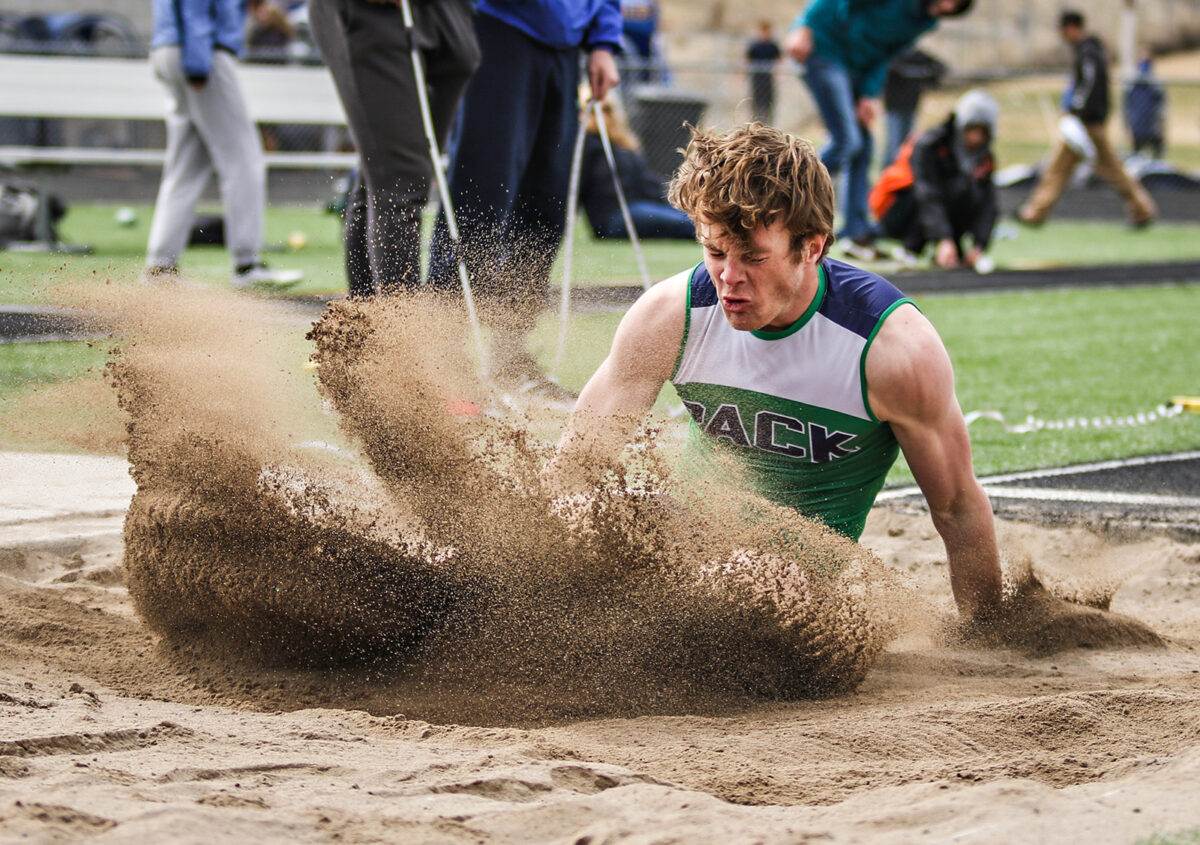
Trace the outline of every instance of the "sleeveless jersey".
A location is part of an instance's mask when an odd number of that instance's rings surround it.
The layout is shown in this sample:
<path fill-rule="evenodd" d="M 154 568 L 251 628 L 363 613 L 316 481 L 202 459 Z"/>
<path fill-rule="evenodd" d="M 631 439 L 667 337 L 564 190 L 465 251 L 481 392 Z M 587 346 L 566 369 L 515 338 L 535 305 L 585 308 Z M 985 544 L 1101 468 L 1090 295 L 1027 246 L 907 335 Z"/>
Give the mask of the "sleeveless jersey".
<path fill-rule="evenodd" d="M 819 285 L 812 304 L 792 326 L 779 331 L 744 331 L 733 328 L 723 314 L 714 284 L 702 262 L 691 273 L 684 338 L 671 380 L 692 417 L 683 458 L 684 474 L 713 472 L 716 450 L 730 450 L 747 469 L 751 484 L 768 499 L 822 521 L 855 540 L 861 535 L 867 514 L 899 452 L 891 427 L 874 416 L 868 404 L 864 359 L 884 319 L 899 305 L 912 302 L 884 278 L 829 258 L 819 266 Z"/>

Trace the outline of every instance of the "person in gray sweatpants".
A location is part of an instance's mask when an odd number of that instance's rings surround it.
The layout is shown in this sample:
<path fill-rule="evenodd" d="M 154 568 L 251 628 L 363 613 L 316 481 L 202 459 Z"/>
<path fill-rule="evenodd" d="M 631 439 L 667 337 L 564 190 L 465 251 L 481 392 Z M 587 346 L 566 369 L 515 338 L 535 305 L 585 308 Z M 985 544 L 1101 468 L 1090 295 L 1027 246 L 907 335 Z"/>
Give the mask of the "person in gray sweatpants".
<path fill-rule="evenodd" d="M 398 2 L 374 0 L 308 0 L 310 29 L 334 80 L 360 160 L 346 208 L 345 253 L 350 296 L 361 297 L 415 289 L 422 280 L 419 257 L 421 214 L 429 198 L 434 172 L 421 115 L 409 40 L 415 37 L 423 64 L 434 134 L 442 148 L 465 86 L 481 59 L 474 29 L 470 0 L 410 0 L 414 26 L 410 34 Z"/>
<path fill-rule="evenodd" d="M 147 279 L 153 281 L 173 277 L 192 230 L 196 205 L 213 173 L 217 175 L 225 218 L 225 235 L 233 266 L 234 287 L 280 286 L 298 281 L 300 273 L 269 270 L 260 258 L 266 199 L 265 165 L 260 137 L 248 111 L 237 75 L 237 58 L 244 44 L 245 0 L 153 0 L 154 25 L 150 57 L 152 70 L 168 92 L 167 147 L 147 249 Z"/>

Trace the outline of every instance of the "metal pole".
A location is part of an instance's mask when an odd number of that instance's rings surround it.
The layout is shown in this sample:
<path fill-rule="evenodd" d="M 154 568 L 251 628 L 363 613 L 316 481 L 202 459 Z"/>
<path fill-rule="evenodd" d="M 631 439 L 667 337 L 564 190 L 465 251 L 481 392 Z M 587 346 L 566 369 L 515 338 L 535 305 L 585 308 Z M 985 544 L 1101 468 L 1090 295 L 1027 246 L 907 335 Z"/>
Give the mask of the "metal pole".
<path fill-rule="evenodd" d="M 457 267 L 465 303 L 479 359 L 480 373 L 487 375 L 487 358 L 482 336 L 481 328 L 473 297 L 469 275 L 461 251 L 461 243 L 456 218 L 451 200 L 430 110 L 424 70 L 414 29 L 414 21 L 409 0 L 400 0 L 403 20 L 410 37 L 410 51 L 421 116 L 442 208 Z"/>
<path fill-rule="evenodd" d="M 1119 66 L 1122 85 L 1128 84 L 1135 75 L 1137 64 L 1137 42 L 1138 16 L 1135 0 L 1125 0 L 1124 6 L 1121 17 Z"/>
<path fill-rule="evenodd" d="M 620 181 L 601 103 L 594 100 L 592 104 L 595 111 L 599 133 L 604 153 L 610 169 L 613 183 L 625 226 L 633 248 L 642 278 L 644 289 L 648 290 L 652 286 L 645 259 L 631 214 Z"/>

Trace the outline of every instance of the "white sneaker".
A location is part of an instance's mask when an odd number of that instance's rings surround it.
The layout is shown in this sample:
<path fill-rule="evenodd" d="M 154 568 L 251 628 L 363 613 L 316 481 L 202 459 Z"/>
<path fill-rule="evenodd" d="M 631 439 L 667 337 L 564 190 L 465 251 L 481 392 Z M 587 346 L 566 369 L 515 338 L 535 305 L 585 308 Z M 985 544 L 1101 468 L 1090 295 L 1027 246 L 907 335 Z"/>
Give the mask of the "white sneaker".
<path fill-rule="evenodd" d="M 282 291 L 294 286 L 302 280 L 303 272 L 295 270 L 277 270 L 269 268 L 265 263 L 261 262 L 246 268 L 235 270 L 232 279 L 232 286 L 239 290 Z"/>

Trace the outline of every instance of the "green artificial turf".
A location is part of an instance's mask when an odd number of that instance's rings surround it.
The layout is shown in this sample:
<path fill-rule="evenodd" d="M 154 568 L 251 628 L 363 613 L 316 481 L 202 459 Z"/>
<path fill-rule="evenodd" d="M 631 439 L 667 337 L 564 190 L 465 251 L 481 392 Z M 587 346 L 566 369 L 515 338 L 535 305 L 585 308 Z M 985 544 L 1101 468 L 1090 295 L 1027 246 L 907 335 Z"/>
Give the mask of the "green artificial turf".
<path fill-rule="evenodd" d="M 1200 284 L 920 297 L 919 304 L 942 334 L 956 367 L 960 400 L 965 411 L 997 411 L 1012 423 L 1031 415 L 1048 421 L 1133 415 L 1150 412 L 1173 395 L 1200 395 L 1200 356 L 1194 342 L 1200 306 Z M 97 251 L 91 256 L 53 256 L 0 252 L 0 304 L 55 301 L 53 285 L 60 282 L 137 283 L 149 212 L 143 208 L 134 227 L 118 226 L 113 206 L 76 205 L 62 225 L 65 238 L 92 242 Z M 1083 428 L 1012 435 L 996 422 L 982 419 L 971 426 L 976 462 L 980 474 L 1200 447 L 1200 414 L 1187 415 L 1136 427 Z M 1138 234 L 1114 224 L 1053 223 L 1038 231 L 1021 230 L 1016 239 L 998 242 L 997 258 L 1016 264 L 1200 258 L 1198 227 L 1166 224 Z M 280 267 L 302 266 L 310 275 L 298 292 L 338 292 L 343 283 L 339 219 L 320 210 L 272 207 L 268 216 L 268 240 L 283 242 L 291 232 L 303 231 L 309 241 L 304 249 L 268 256 Z M 9 406 L 30 390 L 96 369 L 102 362 L 103 344 L 68 343 L 0 344 L 0 403 Z M 620 312 L 572 313 L 567 351 L 555 373 L 566 386 L 579 389 L 606 355 Z M 577 284 L 638 283 L 639 274 L 628 242 L 598 243 L 580 226 L 576 256 Z M 700 253 L 694 243 L 649 242 L 645 250 L 653 278 L 665 277 L 697 261 Z M 189 276 L 218 286 L 227 284 L 226 256 L 222 248 L 190 249 L 182 265 Z M 531 340 L 531 348 L 548 367 L 554 365 L 558 331 L 557 313 L 546 313 Z M 658 404 L 661 412 L 678 404 L 668 389 Z M 302 342 L 289 352 L 300 366 L 306 353 Z M 902 461 L 891 480 L 907 480 Z M 54 430 L 43 431 L 47 445 L 53 446 Z"/>
<path fill-rule="evenodd" d="M 982 474 L 1200 448 L 1200 414 L 1187 413 L 1141 425 L 1094 427 L 1094 418 L 1119 418 L 1154 412 L 1175 395 L 1200 395 L 1200 353 L 1194 340 L 1200 311 L 1200 284 L 917 297 L 918 304 L 941 334 L 955 366 L 959 399 L 964 411 L 997 411 L 1012 425 L 1023 423 L 1029 415 L 1048 422 L 1076 420 L 1074 428 L 1010 434 L 1001 423 L 982 418 L 970 426 L 977 471 Z M 620 314 L 575 315 L 571 320 L 569 352 L 557 374 L 565 385 L 579 388 L 605 355 Z M 552 362 L 557 340 L 557 317 L 545 317 L 530 343 L 543 361 Z M 912 477 L 901 459 L 889 480 L 892 484 L 910 482 Z M 659 402 L 660 411 L 679 404 L 669 391 Z"/>
<path fill-rule="evenodd" d="M 1196 345 L 1196 321 L 1200 313 L 1200 284 L 1145 287 L 1080 289 L 965 296 L 938 295 L 919 298 L 917 302 L 941 334 L 955 366 L 959 399 L 965 412 L 998 410 L 1011 425 L 1031 416 L 1048 422 L 1087 417 L 1089 426 L 1024 434 L 1008 433 L 1000 423 L 981 419 L 970 426 L 977 470 L 982 474 L 1127 456 L 1200 448 L 1200 414 L 1190 413 L 1144 425 L 1094 428 L 1089 421 L 1098 418 L 1119 418 L 1153 411 L 1175 395 L 1200 395 L 1200 352 Z"/>
<path fill-rule="evenodd" d="M 60 381 L 103 368 L 108 349 L 113 345 L 79 341 L 24 343 L 0 343 L 0 401 L 42 385 Z"/>

